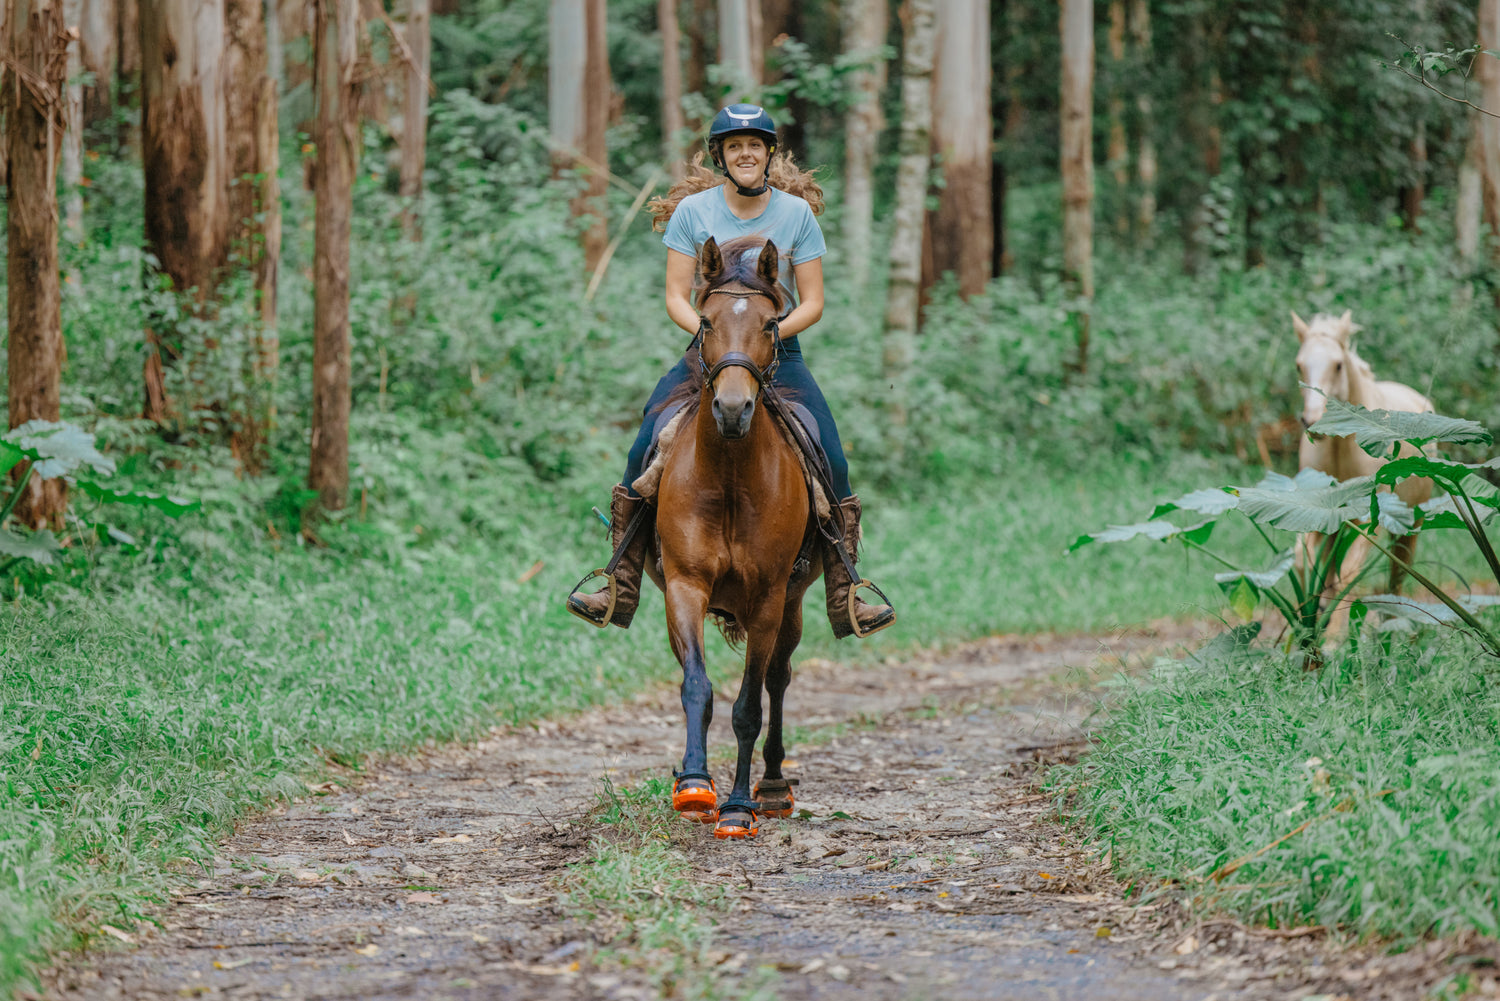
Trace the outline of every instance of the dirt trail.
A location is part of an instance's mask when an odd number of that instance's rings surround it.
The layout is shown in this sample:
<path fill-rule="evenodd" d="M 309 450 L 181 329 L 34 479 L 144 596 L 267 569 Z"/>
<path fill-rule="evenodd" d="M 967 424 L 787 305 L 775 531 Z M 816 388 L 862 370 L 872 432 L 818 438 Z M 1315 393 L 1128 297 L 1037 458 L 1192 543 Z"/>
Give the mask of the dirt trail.
<path fill-rule="evenodd" d="M 721 937 L 726 967 L 775 966 L 779 998 L 1088 998 L 1094 1001 L 1307 997 L 1388 996 L 1374 984 L 1396 985 L 1365 955 L 1331 966 L 1313 942 L 1266 940 L 1229 924 L 1174 928 L 1162 913 L 1124 907 L 1104 867 L 1051 821 L 1027 783 L 1037 761 L 1076 750 L 1091 699 L 1077 682 L 1190 637 L 1181 626 L 1108 638 L 994 639 L 946 657 L 857 670 L 820 661 L 802 664 L 788 696 L 788 722 L 837 734 L 790 750 L 807 819 L 763 822 L 760 838 L 748 843 L 716 842 L 703 828 L 690 855 L 696 877 L 725 887 L 736 900 Z M 653 992 L 617 966 L 603 972 L 589 964 L 590 930 L 572 920 L 555 899 L 558 870 L 589 857 L 589 829 L 576 823 L 594 802 L 602 774 L 621 784 L 666 772 L 681 754 L 682 718 L 674 689 L 392 765 L 351 791 L 330 791 L 248 822 L 223 845 L 216 872 L 164 910 L 161 930 L 84 955 L 48 976 L 48 998 L 172 998 L 210 994 L 247 998 L 646 998 Z M 728 694 L 720 692 L 711 740 L 721 751 L 715 770 L 728 780 Z"/>

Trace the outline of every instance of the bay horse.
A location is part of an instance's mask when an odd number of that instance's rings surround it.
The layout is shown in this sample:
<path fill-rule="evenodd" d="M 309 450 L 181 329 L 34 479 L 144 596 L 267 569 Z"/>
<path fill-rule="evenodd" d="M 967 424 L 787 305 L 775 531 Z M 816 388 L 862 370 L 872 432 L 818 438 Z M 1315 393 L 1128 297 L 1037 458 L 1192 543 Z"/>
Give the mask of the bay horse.
<path fill-rule="evenodd" d="M 1309 324 L 1294 311 L 1290 314 L 1300 345 L 1297 360 L 1303 403 L 1301 422 L 1305 430 L 1324 416 L 1328 397 L 1373 409 L 1430 413 L 1434 408 L 1428 399 L 1403 383 L 1375 380 L 1371 366 L 1356 353 L 1352 345 L 1353 334 L 1360 328 L 1352 322 L 1352 311 L 1347 310 L 1339 317 L 1318 313 Z M 1368 455 L 1351 436 L 1304 435 L 1299 450 L 1299 469 L 1317 468 L 1341 481 L 1376 473 L 1386 460 Z M 1325 589 L 1325 594 L 1337 596 L 1360 570 L 1371 546 L 1362 536 L 1354 541 L 1332 581 Z M 1397 484 L 1396 493 L 1404 502 L 1413 507 L 1430 499 L 1433 486 L 1430 478 L 1410 477 Z M 1391 551 L 1407 565 L 1414 559 L 1417 539 L 1415 532 L 1395 539 Z M 1298 540 L 1296 558 L 1298 567 L 1322 545 L 1323 535 L 1309 532 Z M 1389 591 L 1399 593 L 1405 574 L 1400 564 L 1393 561 L 1390 568 Z M 1401 456 L 1419 454 L 1409 445 L 1402 444 Z"/>
<path fill-rule="evenodd" d="M 812 502 L 798 455 L 763 403 L 776 369 L 780 337 L 777 321 L 786 303 L 777 281 L 779 262 L 775 244 L 750 236 L 719 245 L 710 237 L 699 250 L 697 282 L 700 329 L 694 341 L 694 377 L 683 391 L 692 397 L 665 463 L 657 494 L 656 541 L 660 562 L 648 557 L 647 570 L 664 592 L 670 645 L 683 670 L 681 697 L 686 719 L 686 749 L 673 786 L 673 808 L 686 817 L 716 824 L 714 834 L 722 839 L 754 837 L 760 816 L 790 816 L 793 800 L 791 785 L 783 776 L 783 697 L 791 679 L 791 656 L 802 638 L 802 595 L 822 571 L 821 546 L 813 546 L 808 565 L 797 565 L 809 532 Z M 722 808 L 707 765 L 706 736 L 713 714 L 713 690 L 704 665 L 704 623 L 711 613 L 727 624 L 726 638 L 744 640 L 746 665 L 731 719 L 739 750 L 733 785 Z M 753 750 L 762 726 L 762 688 L 769 694 L 769 726 L 763 750 L 764 775 L 752 791 L 750 783 Z"/>

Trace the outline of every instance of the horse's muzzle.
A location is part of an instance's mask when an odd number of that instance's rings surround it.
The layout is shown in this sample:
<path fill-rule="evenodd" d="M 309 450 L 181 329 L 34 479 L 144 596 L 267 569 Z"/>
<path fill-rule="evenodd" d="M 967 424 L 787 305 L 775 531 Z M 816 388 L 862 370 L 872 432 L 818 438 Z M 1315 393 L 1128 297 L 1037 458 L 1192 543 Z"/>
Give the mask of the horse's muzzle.
<path fill-rule="evenodd" d="M 755 398 L 749 398 L 736 403 L 725 403 L 716 397 L 712 404 L 712 412 L 718 430 L 722 438 L 733 440 L 745 437 L 749 432 L 755 408 Z"/>

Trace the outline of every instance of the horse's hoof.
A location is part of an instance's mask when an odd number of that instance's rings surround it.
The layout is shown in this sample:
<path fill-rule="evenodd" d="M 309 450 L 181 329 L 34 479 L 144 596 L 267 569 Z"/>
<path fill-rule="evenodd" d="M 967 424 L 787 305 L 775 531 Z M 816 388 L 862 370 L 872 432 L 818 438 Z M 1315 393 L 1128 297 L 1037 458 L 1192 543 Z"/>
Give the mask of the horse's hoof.
<path fill-rule="evenodd" d="M 795 805 L 795 798 L 791 787 L 796 784 L 796 779 L 762 779 L 754 788 L 752 795 L 761 808 L 759 812 L 763 816 L 773 818 L 787 818 L 792 815 Z"/>
<path fill-rule="evenodd" d="M 756 812 L 744 806 L 727 804 L 720 811 L 719 819 L 713 833 L 716 839 L 744 839 L 756 837 L 758 831 L 758 818 Z"/>
<path fill-rule="evenodd" d="M 682 820 L 694 823 L 709 824 L 717 823 L 719 815 L 717 810 L 705 811 L 689 810 L 680 812 L 679 816 Z"/>
<path fill-rule="evenodd" d="M 717 796 L 712 777 L 700 774 L 679 775 L 674 782 L 672 798 L 672 806 L 674 810 L 690 819 L 712 822 L 717 819 Z"/>

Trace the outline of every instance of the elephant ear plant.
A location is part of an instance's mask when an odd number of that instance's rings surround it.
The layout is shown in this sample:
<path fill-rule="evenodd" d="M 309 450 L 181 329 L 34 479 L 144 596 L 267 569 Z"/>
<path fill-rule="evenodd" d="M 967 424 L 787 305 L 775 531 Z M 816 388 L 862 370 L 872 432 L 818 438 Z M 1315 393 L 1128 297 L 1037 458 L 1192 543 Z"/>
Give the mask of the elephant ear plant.
<path fill-rule="evenodd" d="M 1369 610 L 1405 619 L 1453 625 L 1473 634 L 1488 653 L 1500 658 L 1500 638 L 1479 618 L 1478 609 L 1497 600 L 1488 596 L 1452 596 L 1376 538 L 1377 525 L 1396 535 L 1447 528 L 1465 528 L 1500 582 L 1500 564 L 1483 525 L 1500 511 L 1500 493 L 1478 474 L 1487 469 L 1500 469 L 1500 458 L 1474 465 L 1416 455 L 1387 462 L 1375 475 L 1342 480 L 1308 468 L 1291 477 L 1269 472 L 1256 486 L 1198 490 L 1156 507 L 1147 521 L 1079 536 L 1069 548 L 1070 554 L 1091 543 L 1121 542 L 1138 538 L 1177 542 L 1225 568 L 1214 577 L 1235 612 L 1248 619 L 1263 600 L 1276 609 L 1289 625 L 1289 643 L 1301 651 L 1309 668 L 1322 664 L 1321 649 L 1335 611 L 1371 568 L 1360 568 L 1340 591 L 1326 596 L 1323 589 L 1361 534 L 1440 600 L 1436 605 L 1392 595 L 1374 595 L 1351 603 L 1354 633 Z M 1358 445 L 1376 457 L 1394 455 L 1403 442 L 1419 448 L 1435 440 L 1455 444 L 1492 444 L 1491 434 L 1478 423 L 1426 413 L 1376 411 L 1330 399 L 1326 416 L 1309 430 L 1313 433 L 1354 436 Z M 1207 547 L 1218 520 L 1233 513 L 1246 517 L 1270 552 L 1264 566 L 1249 566 Z M 1387 489 L 1409 476 L 1428 476 L 1448 492 L 1413 510 Z M 1299 563 L 1293 556 L 1297 534 L 1320 532 L 1324 540 Z M 1200 519 L 1184 526 L 1164 517 L 1187 511 Z"/>
<path fill-rule="evenodd" d="M 42 568 L 59 564 L 65 546 L 50 529 L 26 530 L 10 526 L 12 512 L 32 477 L 47 480 L 64 477 L 76 493 L 92 499 L 99 505 L 111 503 L 154 508 L 174 518 L 198 508 L 198 502 L 156 493 L 116 489 L 100 484 L 97 480 L 115 473 L 115 462 L 98 451 L 93 435 L 71 424 L 36 420 L 25 423 L 0 438 L 0 478 L 9 474 L 23 462 L 28 464 L 0 506 L 0 580 L 25 562 Z M 74 505 L 68 513 L 68 521 L 76 527 L 92 531 L 96 536 L 127 544 L 135 541 L 121 530 L 100 522 L 92 522 L 80 514 Z"/>

